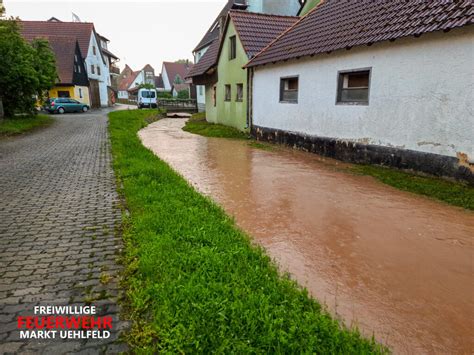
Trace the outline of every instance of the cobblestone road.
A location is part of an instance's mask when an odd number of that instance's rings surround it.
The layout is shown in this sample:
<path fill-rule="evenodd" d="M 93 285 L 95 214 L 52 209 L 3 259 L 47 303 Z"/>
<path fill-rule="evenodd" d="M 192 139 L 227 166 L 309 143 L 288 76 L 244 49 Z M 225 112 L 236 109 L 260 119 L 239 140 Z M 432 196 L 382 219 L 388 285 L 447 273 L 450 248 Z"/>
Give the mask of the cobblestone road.
<path fill-rule="evenodd" d="M 56 121 L 52 127 L 24 136 L 0 140 L 0 353 L 93 353 L 115 353 L 124 350 L 124 346 L 116 342 L 118 333 L 128 325 L 118 319 L 118 267 L 117 259 L 121 246 L 121 240 L 115 232 L 120 220 L 119 200 L 116 192 L 108 139 L 106 110 L 91 113 L 56 116 Z M 109 315 L 114 317 L 114 330 L 110 339 L 52 340 L 20 340 L 16 320 L 18 316 L 33 315 L 35 305 L 80 305 L 91 304 L 97 306 L 99 315 Z"/>

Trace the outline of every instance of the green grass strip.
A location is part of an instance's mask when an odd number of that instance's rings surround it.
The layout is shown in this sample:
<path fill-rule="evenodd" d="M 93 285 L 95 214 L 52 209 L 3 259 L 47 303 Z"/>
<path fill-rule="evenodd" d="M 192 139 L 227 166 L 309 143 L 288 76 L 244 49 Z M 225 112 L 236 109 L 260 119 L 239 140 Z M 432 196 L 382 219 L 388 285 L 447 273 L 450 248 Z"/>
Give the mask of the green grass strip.
<path fill-rule="evenodd" d="M 474 188 L 462 183 L 448 181 L 434 177 L 422 176 L 411 173 L 384 167 L 363 165 L 355 165 L 350 170 L 358 174 L 369 175 L 386 184 L 401 190 L 419 194 L 470 210 L 474 210 Z"/>
<path fill-rule="evenodd" d="M 187 121 L 183 130 L 192 133 L 201 135 L 207 137 L 225 138 L 238 139 L 249 139 L 249 134 L 240 131 L 236 128 L 219 124 L 210 123 L 201 118 L 201 114 L 196 114 L 198 115 L 193 115 L 193 119 Z"/>
<path fill-rule="evenodd" d="M 126 305 L 133 325 L 127 340 L 133 352 L 244 353 L 379 353 L 387 350 L 371 340 L 363 338 L 356 330 L 348 330 L 333 319 L 304 291 L 286 276 L 280 276 L 275 266 L 262 249 L 251 245 L 250 240 L 216 204 L 196 191 L 181 177 L 150 151 L 143 147 L 137 136 L 137 131 L 146 126 L 150 111 L 116 111 L 110 114 L 110 130 L 115 169 L 121 192 L 130 213 L 124 220 Z"/>
<path fill-rule="evenodd" d="M 17 135 L 29 132 L 38 128 L 48 126 L 54 121 L 53 118 L 47 115 L 38 115 L 25 117 L 21 116 L 13 118 L 7 118 L 3 120 L 0 120 L 0 136 L 10 136 Z"/>

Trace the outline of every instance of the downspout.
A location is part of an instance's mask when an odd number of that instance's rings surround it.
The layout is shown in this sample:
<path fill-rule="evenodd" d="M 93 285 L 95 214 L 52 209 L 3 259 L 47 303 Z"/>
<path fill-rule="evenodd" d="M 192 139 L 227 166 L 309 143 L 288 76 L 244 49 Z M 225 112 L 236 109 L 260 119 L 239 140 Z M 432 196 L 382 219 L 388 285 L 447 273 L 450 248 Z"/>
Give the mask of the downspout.
<path fill-rule="evenodd" d="M 253 68 L 247 68 L 247 124 L 246 129 L 247 127 L 250 131 L 251 134 L 253 122 Z"/>

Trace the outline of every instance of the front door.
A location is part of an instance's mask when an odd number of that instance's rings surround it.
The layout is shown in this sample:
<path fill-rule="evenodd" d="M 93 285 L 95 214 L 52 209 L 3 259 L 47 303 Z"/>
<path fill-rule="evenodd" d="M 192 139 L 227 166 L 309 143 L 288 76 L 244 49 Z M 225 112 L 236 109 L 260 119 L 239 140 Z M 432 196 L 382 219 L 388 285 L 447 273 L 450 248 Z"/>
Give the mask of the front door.
<path fill-rule="evenodd" d="M 91 105 L 89 105 L 93 108 L 99 108 L 100 106 L 100 99 L 99 84 L 98 80 L 90 79 L 90 99 Z"/>

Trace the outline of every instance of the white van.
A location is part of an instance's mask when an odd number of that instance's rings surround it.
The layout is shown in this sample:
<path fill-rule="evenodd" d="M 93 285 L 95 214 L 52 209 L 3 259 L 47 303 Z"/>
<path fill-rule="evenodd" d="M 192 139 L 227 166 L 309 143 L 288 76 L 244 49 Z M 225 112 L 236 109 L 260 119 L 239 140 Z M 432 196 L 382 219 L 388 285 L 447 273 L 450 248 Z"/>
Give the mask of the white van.
<path fill-rule="evenodd" d="M 151 89 L 141 88 L 138 92 L 137 101 L 137 105 L 139 109 L 146 107 L 151 108 L 156 108 L 157 106 L 157 94 L 155 89 Z"/>

